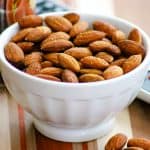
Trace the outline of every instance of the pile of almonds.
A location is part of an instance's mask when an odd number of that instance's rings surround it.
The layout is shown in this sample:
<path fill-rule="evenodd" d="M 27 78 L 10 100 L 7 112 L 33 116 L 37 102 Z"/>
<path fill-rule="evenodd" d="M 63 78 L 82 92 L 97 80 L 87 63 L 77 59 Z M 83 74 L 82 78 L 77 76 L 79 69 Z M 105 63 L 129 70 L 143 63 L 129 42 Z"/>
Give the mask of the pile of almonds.
<path fill-rule="evenodd" d="M 8 61 L 13 65 L 24 72 L 37 77 L 49 80 L 67 82 L 71 82 L 75 83 L 80 82 L 92 82 L 105 80 L 117 77 L 127 73 L 131 71 L 139 65 L 144 57 L 145 50 L 142 44 L 142 38 L 140 32 L 136 29 L 132 29 L 127 37 L 125 33 L 114 26 L 113 25 L 99 20 L 92 23 L 92 28 L 89 27 L 89 23 L 87 21 L 81 20 L 79 15 L 75 13 L 69 13 L 62 16 L 47 16 L 44 20 L 40 16 L 32 15 L 26 16 L 19 20 L 20 31 L 15 35 L 11 39 L 9 43 L 5 47 L 5 55 Z"/>
<path fill-rule="evenodd" d="M 145 138 L 134 138 L 128 139 L 127 136 L 121 133 L 119 133 L 110 138 L 105 146 L 105 150 L 150 150 L 150 140 Z M 126 145 L 127 143 L 127 147 L 125 147 Z"/>

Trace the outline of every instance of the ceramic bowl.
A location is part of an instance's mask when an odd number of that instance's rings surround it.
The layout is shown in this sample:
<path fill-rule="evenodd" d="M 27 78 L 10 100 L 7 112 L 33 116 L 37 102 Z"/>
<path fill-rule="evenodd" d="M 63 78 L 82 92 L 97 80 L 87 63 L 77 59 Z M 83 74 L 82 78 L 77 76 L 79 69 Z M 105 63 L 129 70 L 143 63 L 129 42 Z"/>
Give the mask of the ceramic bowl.
<path fill-rule="evenodd" d="M 22 107 L 33 116 L 34 120 L 34 124 L 37 129 L 44 135 L 57 140 L 74 142 L 85 141 L 91 140 L 102 136 L 110 132 L 113 127 L 114 123 L 114 118 L 117 113 L 121 111 L 131 103 L 137 95 L 144 81 L 148 68 L 150 57 L 150 41 L 148 37 L 145 32 L 135 25 L 119 18 L 112 16 L 102 16 L 98 14 L 94 15 L 83 13 L 78 13 L 81 15 L 81 19 L 85 20 L 91 23 L 96 20 L 101 20 L 109 22 L 117 27 L 127 33 L 133 28 L 138 28 L 141 33 L 143 37 L 143 41 L 146 51 L 146 55 L 141 65 L 129 73 L 120 77 L 104 81 L 89 83 L 61 83 L 53 81 L 48 81 L 43 79 L 37 78 L 22 72 L 17 69 L 10 64 L 6 59 L 4 55 L 4 47 L 8 42 L 13 35 L 17 32 L 19 28 L 17 23 L 11 26 L 2 33 L 0 37 L 0 64 L 2 76 L 7 88 L 11 94 Z M 52 13 L 40 15 L 43 17 L 50 15 L 63 15 L 64 11 L 60 13 Z"/>

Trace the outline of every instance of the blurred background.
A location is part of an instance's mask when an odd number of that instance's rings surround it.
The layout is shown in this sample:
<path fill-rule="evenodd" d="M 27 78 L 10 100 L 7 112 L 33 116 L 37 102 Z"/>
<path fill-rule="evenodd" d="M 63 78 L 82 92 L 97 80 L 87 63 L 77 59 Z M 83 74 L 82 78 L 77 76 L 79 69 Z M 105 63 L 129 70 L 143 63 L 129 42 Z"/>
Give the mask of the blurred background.
<path fill-rule="evenodd" d="M 44 3 L 48 6 L 46 7 L 50 6 L 52 7 L 54 11 L 59 11 L 64 9 L 78 10 L 82 12 L 86 12 L 103 14 L 108 15 L 115 15 L 128 20 L 136 24 L 146 31 L 150 36 L 150 23 L 149 16 L 148 16 L 150 12 L 150 0 L 37 0 L 38 3 Z M 42 6 L 40 5 L 39 5 L 40 7 Z"/>

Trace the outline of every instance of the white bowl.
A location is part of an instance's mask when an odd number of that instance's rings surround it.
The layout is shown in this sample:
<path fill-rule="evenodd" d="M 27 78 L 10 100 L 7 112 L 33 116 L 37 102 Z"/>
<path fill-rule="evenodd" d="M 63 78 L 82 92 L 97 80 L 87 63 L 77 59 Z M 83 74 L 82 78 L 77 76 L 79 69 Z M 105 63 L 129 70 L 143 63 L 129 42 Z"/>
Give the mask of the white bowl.
<path fill-rule="evenodd" d="M 11 26 L 2 33 L 0 37 L 0 60 L 1 66 L 2 76 L 6 85 L 8 89 L 11 94 L 21 106 L 33 116 L 34 120 L 35 127 L 42 133 L 47 136 L 54 139 L 64 141 L 75 141 L 73 142 L 85 141 L 97 138 L 102 136 L 107 133 L 113 128 L 115 115 L 129 105 L 134 99 L 138 93 L 142 85 L 148 69 L 148 65 L 150 58 L 150 44 L 148 36 L 141 29 L 125 20 L 120 19 L 116 17 L 108 17 L 104 16 L 96 15 L 85 14 L 81 13 L 81 19 L 88 21 L 90 23 L 95 20 L 101 20 L 109 22 L 116 26 L 120 29 L 127 33 L 134 27 L 138 28 L 141 33 L 142 33 L 144 45 L 146 50 L 146 55 L 141 65 L 131 72 L 127 74 L 117 78 L 105 81 L 96 82 L 90 83 L 83 83 L 79 84 L 73 83 L 61 83 L 53 81 L 49 81 L 31 76 L 20 71 L 14 67 L 5 59 L 4 52 L 4 47 L 8 42 L 13 35 L 18 31 L 18 25 L 17 23 Z M 41 15 L 44 17 L 48 15 L 63 15 L 64 12 L 60 13 L 52 13 Z"/>

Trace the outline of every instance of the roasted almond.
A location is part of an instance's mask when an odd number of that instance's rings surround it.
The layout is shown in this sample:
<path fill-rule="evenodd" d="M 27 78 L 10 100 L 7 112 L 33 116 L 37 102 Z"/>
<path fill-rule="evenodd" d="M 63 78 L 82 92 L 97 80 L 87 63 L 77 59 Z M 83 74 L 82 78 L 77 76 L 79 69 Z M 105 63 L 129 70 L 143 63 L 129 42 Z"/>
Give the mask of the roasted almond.
<path fill-rule="evenodd" d="M 77 47 L 78 46 L 86 45 L 94 41 L 99 40 L 100 40 L 105 37 L 105 33 L 103 32 L 92 30 L 87 31 L 83 32 L 76 36 L 75 41 L 74 39 L 74 43 Z"/>
<path fill-rule="evenodd" d="M 42 18 L 40 16 L 34 15 L 29 15 L 22 17 L 18 22 L 20 27 L 23 28 L 34 27 L 43 25 L 42 24 Z"/>
<path fill-rule="evenodd" d="M 145 150 L 143 148 L 135 147 L 128 147 L 126 148 L 122 149 L 124 150 Z"/>
<path fill-rule="evenodd" d="M 105 150 L 122 150 L 122 149 L 125 145 L 127 141 L 127 137 L 123 134 L 120 133 L 115 135 L 111 138 L 110 138 L 105 147 Z"/>
<path fill-rule="evenodd" d="M 123 69 L 121 67 L 113 65 L 113 66 L 108 67 L 104 72 L 103 75 L 105 79 L 110 79 L 118 77 L 122 75 L 123 75 Z"/>
<path fill-rule="evenodd" d="M 61 53 L 58 54 L 58 59 L 61 66 L 64 68 L 72 70 L 74 72 L 78 72 L 80 70 L 80 66 L 77 60 L 73 57 L 67 54 Z"/>
<path fill-rule="evenodd" d="M 89 26 L 87 22 L 85 21 L 80 21 L 76 23 L 72 28 L 70 32 L 70 36 L 73 37 L 77 36 L 78 34 L 87 30 Z"/>
<path fill-rule="evenodd" d="M 123 67 L 122 66 L 123 64 L 126 60 L 126 58 L 120 58 L 116 60 L 111 63 L 111 65 L 115 65 Z"/>
<path fill-rule="evenodd" d="M 61 16 L 47 16 L 45 19 L 46 24 L 50 27 L 55 31 L 59 31 L 68 32 L 70 31 L 72 27 L 72 23 L 67 19 Z"/>
<path fill-rule="evenodd" d="M 111 53 L 111 54 L 116 56 L 121 54 L 121 52 L 120 48 L 115 45 L 111 44 L 110 42 L 104 41 L 95 41 L 93 42 L 89 45 L 89 46 L 92 51 L 95 52 L 107 51 L 107 52 Z"/>
<path fill-rule="evenodd" d="M 53 66 L 52 62 L 48 61 L 45 61 L 41 62 L 42 69 L 43 68 L 52 67 Z"/>
<path fill-rule="evenodd" d="M 70 41 L 62 39 L 58 39 L 58 40 L 49 41 L 41 45 L 41 49 L 44 51 L 49 52 L 58 52 L 63 51 L 72 47 L 73 47 L 73 43 Z"/>
<path fill-rule="evenodd" d="M 129 139 L 127 145 L 129 147 L 136 147 L 143 148 L 145 150 L 150 150 L 150 140 L 143 138 L 131 138 L 133 139 Z"/>
<path fill-rule="evenodd" d="M 75 73 L 70 70 L 66 69 L 62 72 L 62 81 L 67 82 L 78 83 L 78 81 L 79 83 L 78 78 Z"/>
<path fill-rule="evenodd" d="M 142 36 L 138 29 L 135 28 L 131 30 L 129 34 L 128 39 L 136 42 L 140 44 L 142 44 Z"/>
<path fill-rule="evenodd" d="M 61 68 L 53 67 L 47 67 L 42 69 L 41 68 L 40 74 L 44 74 L 51 75 L 59 77 L 61 75 L 62 71 L 62 69 Z"/>
<path fill-rule="evenodd" d="M 131 40 L 123 40 L 119 42 L 118 41 L 118 45 L 120 48 L 125 54 L 130 56 L 131 55 L 142 54 L 144 56 L 145 51 L 143 46 L 136 42 Z"/>
<path fill-rule="evenodd" d="M 60 82 L 62 81 L 57 77 L 51 75 L 43 74 L 38 74 L 35 76 L 43 79 L 55 81 Z"/>
<path fill-rule="evenodd" d="M 44 57 L 45 59 L 51 62 L 55 65 L 59 65 L 58 54 L 60 53 L 47 53 L 49 54 L 45 54 Z"/>
<path fill-rule="evenodd" d="M 142 60 L 142 56 L 140 55 L 134 55 L 130 56 L 127 60 L 126 59 L 122 66 L 125 73 L 129 72 L 134 69 L 138 66 L 139 66 Z"/>
<path fill-rule="evenodd" d="M 39 73 L 41 69 L 41 64 L 39 62 L 35 62 L 31 64 L 25 69 L 25 72 L 29 74 L 34 75 Z"/>
<path fill-rule="evenodd" d="M 102 75 L 102 71 L 98 69 L 80 69 L 79 73 L 82 74 L 95 74 Z"/>
<path fill-rule="evenodd" d="M 26 55 L 24 59 L 24 63 L 26 67 L 27 66 L 35 62 L 39 62 L 39 64 L 42 60 L 42 53 L 38 52 L 33 52 L 31 53 Z"/>
<path fill-rule="evenodd" d="M 87 56 L 91 56 L 92 55 L 91 51 L 87 48 L 81 47 L 75 47 L 71 48 L 65 51 L 64 53 L 65 53 L 72 56 L 77 59 L 80 59 Z"/>
<path fill-rule="evenodd" d="M 93 82 L 98 81 L 102 81 L 105 79 L 103 77 L 97 74 L 84 74 L 80 76 L 79 79 L 80 82 Z"/>
<path fill-rule="evenodd" d="M 64 32 L 60 32 L 62 31 L 59 32 L 55 32 L 49 35 L 46 39 L 42 41 L 42 45 L 47 42 L 49 41 L 61 39 L 68 40 L 70 39 L 70 35 Z"/>
<path fill-rule="evenodd" d="M 63 16 L 67 19 L 73 24 L 77 23 L 79 21 L 80 17 L 77 13 L 68 13 Z"/>
<path fill-rule="evenodd" d="M 47 37 L 48 37 L 49 34 L 50 36 L 51 30 L 51 29 L 45 26 L 39 26 L 41 27 L 37 27 L 35 28 L 30 32 L 26 35 L 25 39 L 26 41 L 35 42 L 40 42 L 41 41 Z"/>
<path fill-rule="evenodd" d="M 120 41 L 123 40 L 127 39 L 126 38 L 126 36 L 124 32 L 120 30 L 117 30 L 113 32 L 112 35 L 112 42 L 116 44 Z"/>
<path fill-rule="evenodd" d="M 96 54 L 96 57 L 103 59 L 109 63 L 111 63 L 114 59 L 114 57 L 108 53 L 106 52 L 100 52 Z"/>
<path fill-rule="evenodd" d="M 112 37 L 113 32 L 117 30 L 118 29 L 114 26 L 112 24 L 100 21 L 94 21 L 93 24 L 93 28 L 96 30 L 104 32 L 110 37 Z"/>
<path fill-rule="evenodd" d="M 9 42 L 5 47 L 4 52 L 7 59 L 9 61 L 12 63 L 19 63 L 23 61 L 24 59 L 24 54 L 21 48 L 16 44 L 12 42 Z"/>
<path fill-rule="evenodd" d="M 98 69 L 104 69 L 108 67 L 109 66 L 108 62 L 103 59 L 92 56 L 88 56 L 83 58 L 79 61 L 83 64 L 84 67 Z"/>
<path fill-rule="evenodd" d="M 105 38 L 102 39 L 102 41 L 109 42 L 111 45 L 112 43 L 113 42 L 109 39 L 105 37 Z"/>
<path fill-rule="evenodd" d="M 34 48 L 33 49 L 34 43 L 32 42 L 20 42 L 16 44 L 24 51 L 24 53 L 32 52 L 32 51 Z"/>
<path fill-rule="evenodd" d="M 25 28 L 27 29 L 23 29 L 21 30 L 12 37 L 11 40 L 13 42 L 20 42 L 24 40 L 26 35 L 34 29 L 35 28 Z"/>

